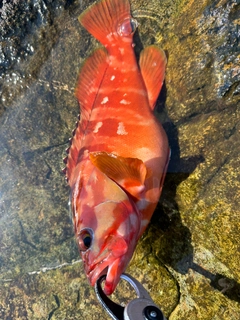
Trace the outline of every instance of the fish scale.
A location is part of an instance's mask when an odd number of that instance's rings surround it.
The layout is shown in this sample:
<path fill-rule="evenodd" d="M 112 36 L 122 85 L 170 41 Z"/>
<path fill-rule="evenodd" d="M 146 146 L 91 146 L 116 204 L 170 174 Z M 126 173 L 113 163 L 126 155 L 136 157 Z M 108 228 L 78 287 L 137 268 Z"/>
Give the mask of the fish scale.
<path fill-rule="evenodd" d="M 104 288 L 105 294 L 111 294 L 115 289 L 123 272 L 131 259 L 138 241 L 146 228 L 156 207 L 161 192 L 169 158 L 169 149 L 167 137 L 162 127 L 153 114 L 155 104 L 164 80 L 166 61 L 166 57 L 163 51 L 154 45 L 146 48 L 141 52 L 139 62 L 137 62 L 133 48 L 133 35 L 138 23 L 131 17 L 129 0 L 101 0 L 90 7 L 80 15 L 79 21 L 91 34 L 103 44 L 104 48 L 97 49 L 84 63 L 81 69 L 75 93 L 80 106 L 81 117 L 72 140 L 68 155 L 66 166 L 66 175 L 71 191 L 71 203 L 76 237 L 83 261 L 86 274 L 92 286 L 103 273 L 107 273 Z"/>

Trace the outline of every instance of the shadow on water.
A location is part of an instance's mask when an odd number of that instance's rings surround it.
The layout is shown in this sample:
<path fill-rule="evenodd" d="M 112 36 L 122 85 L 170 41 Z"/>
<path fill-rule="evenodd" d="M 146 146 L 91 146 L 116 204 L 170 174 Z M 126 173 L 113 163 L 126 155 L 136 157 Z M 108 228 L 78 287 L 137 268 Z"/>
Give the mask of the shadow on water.
<path fill-rule="evenodd" d="M 234 280 L 220 274 L 215 274 L 205 269 L 194 262 L 193 248 L 191 242 L 191 232 L 182 222 L 178 206 L 175 200 L 177 187 L 183 181 L 187 179 L 190 174 L 194 171 L 199 164 L 205 161 L 203 155 L 196 155 L 186 158 L 180 158 L 180 151 L 178 139 L 178 132 L 177 128 L 166 115 L 167 120 L 163 125 L 168 137 L 171 150 L 171 158 L 168 169 L 161 198 L 161 202 L 157 207 L 151 221 L 151 225 L 154 229 L 154 237 L 161 238 L 161 243 L 159 252 L 157 252 L 157 257 L 163 265 L 168 265 L 181 274 L 186 274 L 190 268 L 210 280 L 210 285 L 217 290 L 230 299 L 239 302 L 240 300 L 240 284 Z M 167 94 L 167 89 L 164 82 L 155 110 L 159 113 L 166 112 L 165 105 Z M 136 31 L 134 38 L 136 56 L 139 58 L 140 52 L 144 49 L 138 31 Z M 165 52 L 167 57 L 168 59 L 168 52 Z"/>

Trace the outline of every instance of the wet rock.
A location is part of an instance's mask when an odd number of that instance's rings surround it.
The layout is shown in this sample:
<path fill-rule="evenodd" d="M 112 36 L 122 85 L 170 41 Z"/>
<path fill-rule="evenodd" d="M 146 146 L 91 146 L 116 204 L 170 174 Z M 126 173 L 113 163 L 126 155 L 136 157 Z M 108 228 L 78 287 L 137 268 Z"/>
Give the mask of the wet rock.
<path fill-rule="evenodd" d="M 227 319 L 234 320 L 240 318 L 239 183 L 239 89 L 239 1 L 160 1 L 133 1 L 132 9 L 140 24 L 135 39 L 137 56 L 144 45 L 155 43 L 167 51 L 168 63 L 165 87 L 160 96 L 157 107 L 161 112 L 157 115 L 164 123 L 172 150 L 172 157 L 161 200 L 148 229 L 139 243 L 128 272 L 142 282 L 154 300 L 162 309 L 169 319 Z M 2 1 L 0 8 L 1 19 L 0 52 L 0 154 L 1 158 L 0 175 L 0 319 L 76 319 L 80 318 L 107 319 L 106 314 L 99 305 L 93 290 L 86 280 L 75 243 L 68 206 L 68 188 L 61 173 L 62 163 L 71 133 L 77 119 L 78 107 L 74 97 L 74 89 L 80 65 L 89 54 L 98 44 L 78 23 L 77 18 L 81 11 L 87 7 L 90 1 L 13 1 Z M 121 284 L 113 297 L 117 302 L 128 301 L 132 293 Z"/>
<path fill-rule="evenodd" d="M 59 38 L 60 29 L 59 24 L 64 26 L 64 10 L 71 1 L 66 1 L 62 0 L 56 1 L 31 1 L 25 2 L 16 0 L 10 1 L 2 1 L 0 12 L 1 17 L 0 22 L 1 33 L 0 38 L 0 74 L 1 88 L 0 86 L 1 102 L 2 102 L 0 112 L 2 112 L 8 107 L 12 105 L 13 101 L 23 94 L 36 79 L 40 80 L 39 73 L 45 61 L 51 58 L 52 49 L 57 42 Z"/>
<path fill-rule="evenodd" d="M 75 264 L 58 266 L 55 268 L 43 269 L 37 272 L 33 272 L 11 280 L 4 282 L 1 287 L 1 306 L 0 313 L 1 319 L 76 319 L 80 317 L 89 317 L 89 312 L 87 311 L 91 308 L 92 319 L 104 319 L 104 317 L 97 317 L 99 310 L 98 304 L 92 290 L 86 286 L 86 289 L 82 290 L 82 285 L 86 280 L 80 262 Z"/>

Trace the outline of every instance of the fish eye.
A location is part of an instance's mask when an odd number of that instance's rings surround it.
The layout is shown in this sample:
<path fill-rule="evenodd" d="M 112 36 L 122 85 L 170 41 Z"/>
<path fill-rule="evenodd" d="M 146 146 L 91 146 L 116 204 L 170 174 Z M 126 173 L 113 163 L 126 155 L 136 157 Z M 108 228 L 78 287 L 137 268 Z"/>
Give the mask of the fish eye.
<path fill-rule="evenodd" d="M 138 24 L 136 20 L 132 18 L 125 19 L 119 26 L 118 29 L 118 34 L 121 36 L 128 36 L 132 34 L 136 31 Z"/>
<path fill-rule="evenodd" d="M 78 240 L 80 251 L 84 251 L 88 250 L 91 246 L 93 238 L 93 230 L 89 228 L 86 228 L 81 230 L 78 236 Z"/>

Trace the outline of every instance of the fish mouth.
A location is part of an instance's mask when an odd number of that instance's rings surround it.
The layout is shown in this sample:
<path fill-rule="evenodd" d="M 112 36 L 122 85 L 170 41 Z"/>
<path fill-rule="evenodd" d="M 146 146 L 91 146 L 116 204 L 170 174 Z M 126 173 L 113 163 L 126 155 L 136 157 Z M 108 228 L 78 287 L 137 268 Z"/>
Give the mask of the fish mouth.
<path fill-rule="evenodd" d="M 88 278 L 91 285 L 94 286 L 96 282 L 102 275 L 106 275 L 106 278 L 103 291 L 106 295 L 110 295 L 115 289 L 120 279 L 120 275 L 121 275 L 128 261 L 128 246 L 126 242 L 122 236 L 110 236 L 107 241 L 105 246 L 99 256 L 95 258 L 93 262 L 85 265 L 85 270 Z"/>
<path fill-rule="evenodd" d="M 98 263 L 92 265 L 86 273 L 87 275 L 87 277 L 91 285 L 94 286 L 97 280 L 103 275 L 107 275 L 109 264 L 110 263 L 106 260 L 107 261 L 102 261 Z"/>
<path fill-rule="evenodd" d="M 106 295 L 108 295 L 112 294 L 116 287 L 120 279 L 120 276 L 124 270 L 122 270 L 121 265 L 121 260 L 122 259 L 118 258 L 113 261 L 109 261 L 107 258 L 97 264 L 93 265 L 87 273 L 87 277 L 91 285 L 94 286 L 96 282 L 101 276 L 105 275 L 106 277 L 103 290 Z"/>

